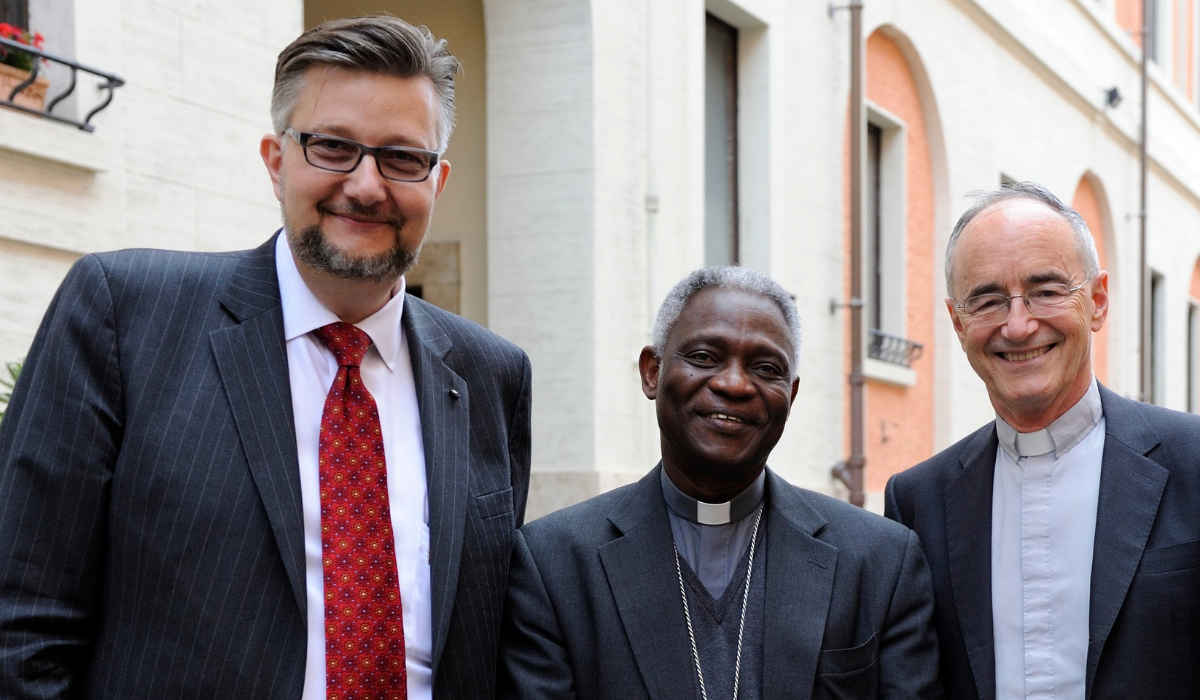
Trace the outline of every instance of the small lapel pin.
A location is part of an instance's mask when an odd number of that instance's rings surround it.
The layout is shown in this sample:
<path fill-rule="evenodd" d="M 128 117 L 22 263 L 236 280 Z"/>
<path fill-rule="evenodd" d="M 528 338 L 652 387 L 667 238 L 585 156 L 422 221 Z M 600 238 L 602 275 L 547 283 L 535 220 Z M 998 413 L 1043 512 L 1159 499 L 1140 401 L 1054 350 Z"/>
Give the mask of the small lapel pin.
<path fill-rule="evenodd" d="M 459 392 L 455 389 L 451 389 L 447 392 L 451 398 L 456 400 L 460 398 Z"/>

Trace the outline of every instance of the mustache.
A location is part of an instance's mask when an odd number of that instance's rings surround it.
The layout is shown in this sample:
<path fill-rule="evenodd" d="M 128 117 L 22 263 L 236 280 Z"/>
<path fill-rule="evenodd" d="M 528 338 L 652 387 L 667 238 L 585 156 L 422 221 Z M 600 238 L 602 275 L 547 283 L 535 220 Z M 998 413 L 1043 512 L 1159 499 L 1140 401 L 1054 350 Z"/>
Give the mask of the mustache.
<path fill-rule="evenodd" d="M 424 240 L 414 248 L 407 248 L 398 239 L 390 249 L 379 254 L 363 257 L 356 257 L 332 245 L 325 239 L 324 232 L 317 226 L 309 226 L 294 232 L 288 230 L 288 241 L 295 257 L 319 272 L 329 273 L 341 279 L 365 281 L 377 283 L 393 282 L 408 271 L 417 262 Z"/>
<path fill-rule="evenodd" d="M 349 199 L 346 203 L 337 206 L 319 205 L 318 210 L 322 213 L 326 213 L 338 215 L 348 215 L 360 218 L 383 222 L 400 229 L 401 222 L 398 218 L 384 213 L 381 208 L 374 206 L 367 206 Z"/>

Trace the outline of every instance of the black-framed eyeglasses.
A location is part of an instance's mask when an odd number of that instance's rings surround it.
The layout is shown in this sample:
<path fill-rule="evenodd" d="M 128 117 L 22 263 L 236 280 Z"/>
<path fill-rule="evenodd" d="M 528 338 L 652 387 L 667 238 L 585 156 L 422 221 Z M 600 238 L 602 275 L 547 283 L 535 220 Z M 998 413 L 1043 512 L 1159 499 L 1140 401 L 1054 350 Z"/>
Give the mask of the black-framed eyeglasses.
<path fill-rule="evenodd" d="M 1003 322 L 1007 318 L 1013 299 L 1022 299 L 1031 315 L 1037 318 L 1048 318 L 1062 312 L 1066 307 L 1066 303 L 1071 296 L 1089 282 L 1089 278 L 1077 285 L 1071 287 L 1066 283 L 1053 282 L 1036 285 L 1022 294 L 1010 295 L 999 293 L 987 293 L 974 295 L 961 302 L 955 301 L 955 305 L 970 321 L 990 324 Z"/>
<path fill-rule="evenodd" d="M 347 139 L 323 134 L 304 132 L 289 127 L 283 131 L 301 146 L 307 162 L 314 167 L 334 172 L 347 173 L 354 171 L 366 154 L 372 156 L 382 177 L 390 180 L 404 182 L 421 182 L 427 179 L 439 160 L 439 153 L 416 148 L 399 146 L 372 147 Z"/>

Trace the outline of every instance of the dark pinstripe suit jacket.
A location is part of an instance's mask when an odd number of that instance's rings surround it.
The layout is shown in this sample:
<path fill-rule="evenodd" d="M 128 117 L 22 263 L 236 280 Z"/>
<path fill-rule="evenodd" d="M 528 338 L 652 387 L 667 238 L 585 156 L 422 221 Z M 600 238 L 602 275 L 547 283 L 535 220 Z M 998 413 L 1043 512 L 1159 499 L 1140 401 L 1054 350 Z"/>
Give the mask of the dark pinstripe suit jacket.
<path fill-rule="evenodd" d="M 139 250 L 85 256 L 72 268 L 42 322 L 0 432 L 0 697 L 209 698 L 298 698 L 302 690 L 307 642 L 302 512 L 288 372 L 272 241 L 251 252 L 208 254 Z M 470 322 L 409 296 L 403 317 L 417 387 L 428 473 L 435 698 L 484 698 L 493 693 L 497 639 L 513 531 L 523 520 L 529 478 L 530 366 L 523 351 Z"/>

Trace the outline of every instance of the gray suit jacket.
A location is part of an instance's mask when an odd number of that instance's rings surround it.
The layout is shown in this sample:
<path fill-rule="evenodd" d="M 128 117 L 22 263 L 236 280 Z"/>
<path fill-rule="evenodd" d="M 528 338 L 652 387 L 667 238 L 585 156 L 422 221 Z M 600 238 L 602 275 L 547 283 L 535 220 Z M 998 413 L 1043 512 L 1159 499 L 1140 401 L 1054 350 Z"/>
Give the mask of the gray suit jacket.
<path fill-rule="evenodd" d="M 1090 637 L 1085 675 L 1088 700 L 1144 698 L 1163 700 L 1200 697 L 1200 417 L 1131 401 L 1100 387 L 1106 426 L 1091 580 Z M 887 487 L 886 514 L 917 531 L 932 569 L 937 603 L 936 621 L 942 657 L 941 674 L 947 697 L 965 700 L 995 699 L 995 664 L 991 601 L 991 518 L 994 468 L 998 441 L 992 422 L 940 454 L 892 478 Z"/>
<path fill-rule="evenodd" d="M 86 256 L 73 267 L 45 315 L 0 431 L 0 697 L 213 698 L 298 698 L 302 690 L 307 642 L 302 508 L 285 343 L 272 240 L 254 251 L 214 254 L 137 250 Z M 486 698 L 494 687 L 494 658 L 513 532 L 523 519 L 529 477 L 530 367 L 524 352 L 480 327 L 409 296 L 403 318 L 418 393 L 428 477 L 435 698 Z"/>
<path fill-rule="evenodd" d="M 699 695 L 674 565 L 670 526 L 656 467 L 644 479 L 528 524 L 517 534 L 500 653 L 500 698 L 694 699 Z M 765 519 L 767 539 L 763 698 L 938 698 L 936 641 L 932 625 L 932 599 L 928 569 L 916 538 L 910 531 L 845 503 L 792 486 L 768 470 Z"/>

